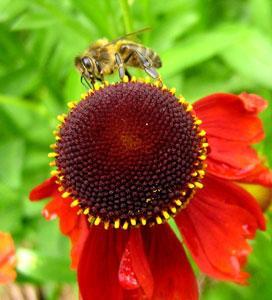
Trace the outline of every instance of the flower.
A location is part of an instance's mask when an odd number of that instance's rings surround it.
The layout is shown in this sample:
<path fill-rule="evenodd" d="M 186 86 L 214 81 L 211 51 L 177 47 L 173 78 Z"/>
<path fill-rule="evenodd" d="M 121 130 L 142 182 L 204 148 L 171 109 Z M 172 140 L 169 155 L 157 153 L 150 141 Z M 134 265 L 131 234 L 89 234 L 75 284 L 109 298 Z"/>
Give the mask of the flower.
<path fill-rule="evenodd" d="M 34 201 L 49 197 L 53 198 L 42 211 L 46 218 L 59 217 L 61 231 L 72 240 L 72 266 L 77 269 L 80 292 L 84 299 L 176 299 L 193 300 L 198 299 L 197 283 L 183 247 L 185 244 L 201 271 L 214 278 L 245 284 L 249 275 L 243 269 L 251 249 L 247 240 L 253 238 L 257 229 L 265 230 L 265 221 L 261 210 L 254 198 L 235 182 L 244 182 L 272 187 L 272 175 L 251 145 L 263 139 L 264 135 L 261 122 L 257 115 L 266 107 L 266 102 L 259 96 L 244 93 L 238 96 L 230 94 L 214 94 L 199 100 L 193 106 L 158 82 L 154 83 L 134 79 L 120 83 L 103 85 L 90 92 L 78 103 L 69 103 L 70 113 L 58 117 L 60 124 L 55 132 L 56 143 L 51 146 L 55 151 L 48 155 L 54 159 L 50 165 L 57 167 L 52 173 L 52 177 L 32 190 L 29 198 Z M 168 222 L 173 217 L 183 238 L 183 244 L 175 235 Z"/>
<path fill-rule="evenodd" d="M 16 261 L 15 260 L 15 250 L 14 243 L 10 234 L 6 233 L 0 231 L 0 284 L 6 284 L 12 281 L 16 278 L 16 274 L 15 269 L 14 271 Z"/>

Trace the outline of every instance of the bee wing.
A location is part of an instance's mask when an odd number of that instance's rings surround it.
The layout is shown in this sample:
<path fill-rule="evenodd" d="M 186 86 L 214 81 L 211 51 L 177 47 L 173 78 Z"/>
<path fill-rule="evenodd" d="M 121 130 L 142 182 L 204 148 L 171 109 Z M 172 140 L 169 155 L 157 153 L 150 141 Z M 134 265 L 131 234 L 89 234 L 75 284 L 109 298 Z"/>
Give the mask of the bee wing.
<path fill-rule="evenodd" d="M 126 34 L 111 41 L 107 44 L 105 46 L 116 43 L 117 41 L 128 38 L 128 37 L 135 36 L 141 33 L 146 32 L 151 30 L 151 28 L 149 27 L 145 27 L 145 28 L 138 30 L 137 31 Z"/>

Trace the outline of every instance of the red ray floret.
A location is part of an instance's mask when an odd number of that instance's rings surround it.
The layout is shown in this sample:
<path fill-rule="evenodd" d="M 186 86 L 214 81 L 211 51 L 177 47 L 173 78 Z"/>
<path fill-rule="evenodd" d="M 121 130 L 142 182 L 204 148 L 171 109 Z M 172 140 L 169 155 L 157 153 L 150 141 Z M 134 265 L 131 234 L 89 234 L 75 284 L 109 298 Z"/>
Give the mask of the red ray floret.
<path fill-rule="evenodd" d="M 211 151 L 207 160 L 208 167 L 208 171 L 217 176 L 228 179 L 254 182 L 268 186 L 272 186 L 272 175 L 268 168 L 264 166 L 262 161 L 258 156 L 256 151 L 251 146 L 264 138 L 264 133 L 262 123 L 257 114 L 266 108 L 267 102 L 257 95 L 244 93 L 240 95 L 226 94 L 213 94 L 199 100 L 194 104 L 194 108 L 197 115 L 203 122 L 202 126 L 206 131 Z"/>
<path fill-rule="evenodd" d="M 177 223 L 183 236 L 185 242 L 191 252 L 194 259 L 202 271 L 215 278 L 234 281 L 240 283 L 246 283 L 248 274 L 242 271 L 243 266 L 247 256 L 251 252 L 251 248 L 246 241 L 253 238 L 257 229 L 265 229 L 265 222 L 260 208 L 253 197 L 241 188 L 230 182 L 219 179 L 212 176 L 207 176 L 204 181 L 205 188 L 198 192 L 187 208 L 180 213 L 176 218 Z"/>

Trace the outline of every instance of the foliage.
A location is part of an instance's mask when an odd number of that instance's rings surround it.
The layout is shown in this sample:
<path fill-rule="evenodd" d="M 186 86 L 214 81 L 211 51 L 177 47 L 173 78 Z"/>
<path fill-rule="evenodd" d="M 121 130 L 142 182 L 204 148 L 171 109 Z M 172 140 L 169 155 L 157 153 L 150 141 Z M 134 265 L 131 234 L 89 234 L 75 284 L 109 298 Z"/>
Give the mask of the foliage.
<path fill-rule="evenodd" d="M 116 38 L 127 31 L 150 27 L 152 30 L 140 36 L 143 43 L 155 49 L 161 56 L 163 63 L 161 73 L 166 84 L 174 87 L 188 99 L 192 101 L 209 93 L 221 91 L 239 93 L 244 90 L 260 94 L 271 102 L 272 98 L 272 2 L 268 0 L 171 0 L 167 1 L 145 0 L 126 1 L 102 0 L 87 1 L 81 0 L 12 0 L 0 0 L 0 118 L 1 137 L 0 148 L 0 230 L 12 232 L 24 261 L 18 267 L 19 281 L 30 281 L 43 286 L 47 292 L 48 299 L 58 299 L 56 292 L 61 284 L 75 282 L 74 274 L 69 270 L 69 246 L 67 240 L 59 234 L 56 221 L 48 223 L 42 219 L 40 213 L 43 203 L 32 204 L 28 202 L 29 190 L 49 175 L 47 153 L 53 140 L 51 133 L 56 123 L 55 116 L 64 111 L 68 101 L 78 98 L 85 90 L 73 65 L 73 58 L 83 50 L 93 41 L 101 37 Z M 272 276 L 271 268 L 272 258 L 271 228 L 268 233 L 260 233 L 257 240 L 254 244 L 255 252 L 250 261 L 249 268 L 253 274 L 250 287 L 242 288 L 223 283 L 208 282 L 205 286 L 203 299 L 268 299 L 272 292 L 269 287 Z M 271 143 L 271 108 L 262 114 L 268 139 L 258 148 L 266 156 L 272 165 Z M 137 75 L 142 72 L 134 71 Z M 29 265 L 23 264 L 29 261 Z"/>

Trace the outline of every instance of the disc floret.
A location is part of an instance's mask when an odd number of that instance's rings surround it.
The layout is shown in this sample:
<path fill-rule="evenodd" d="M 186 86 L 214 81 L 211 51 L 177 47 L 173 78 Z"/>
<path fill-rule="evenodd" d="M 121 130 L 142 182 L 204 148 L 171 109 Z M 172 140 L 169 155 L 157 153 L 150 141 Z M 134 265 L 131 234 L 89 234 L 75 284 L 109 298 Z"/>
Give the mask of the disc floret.
<path fill-rule="evenodd" d="M 71 207 L 79 207 L 78 213 L 84 214 L 92 225 L 103 224 L 106 230 L 110 227 L 127 229 L 130 227 L 160 224 L 174 216 L 189 203 L 196 190 L 203 187 L 202 180 L 205 174 L 205 163 L 208 145 L 205 131 L 200 128 L 201 122 L 194 114 L 192 106 L 182 97 L 176 97 L 174 89 L 169 89 L 158 81 L 153 83 L 134 79 L 128 82 L 125 78 L 125 82 L 97 86 L 85 95 L 79 103 L 71 102 L 67 105 L 70 109 L 69 113 L 58 116 L 60 123 L 55 132 L 56 142 L 50 147 L 55 151 L 48 155 L 55 160 L 49 164 L 54 168 L 51 175 L 55 176 L 64 200 L 72 198 Z"/>

